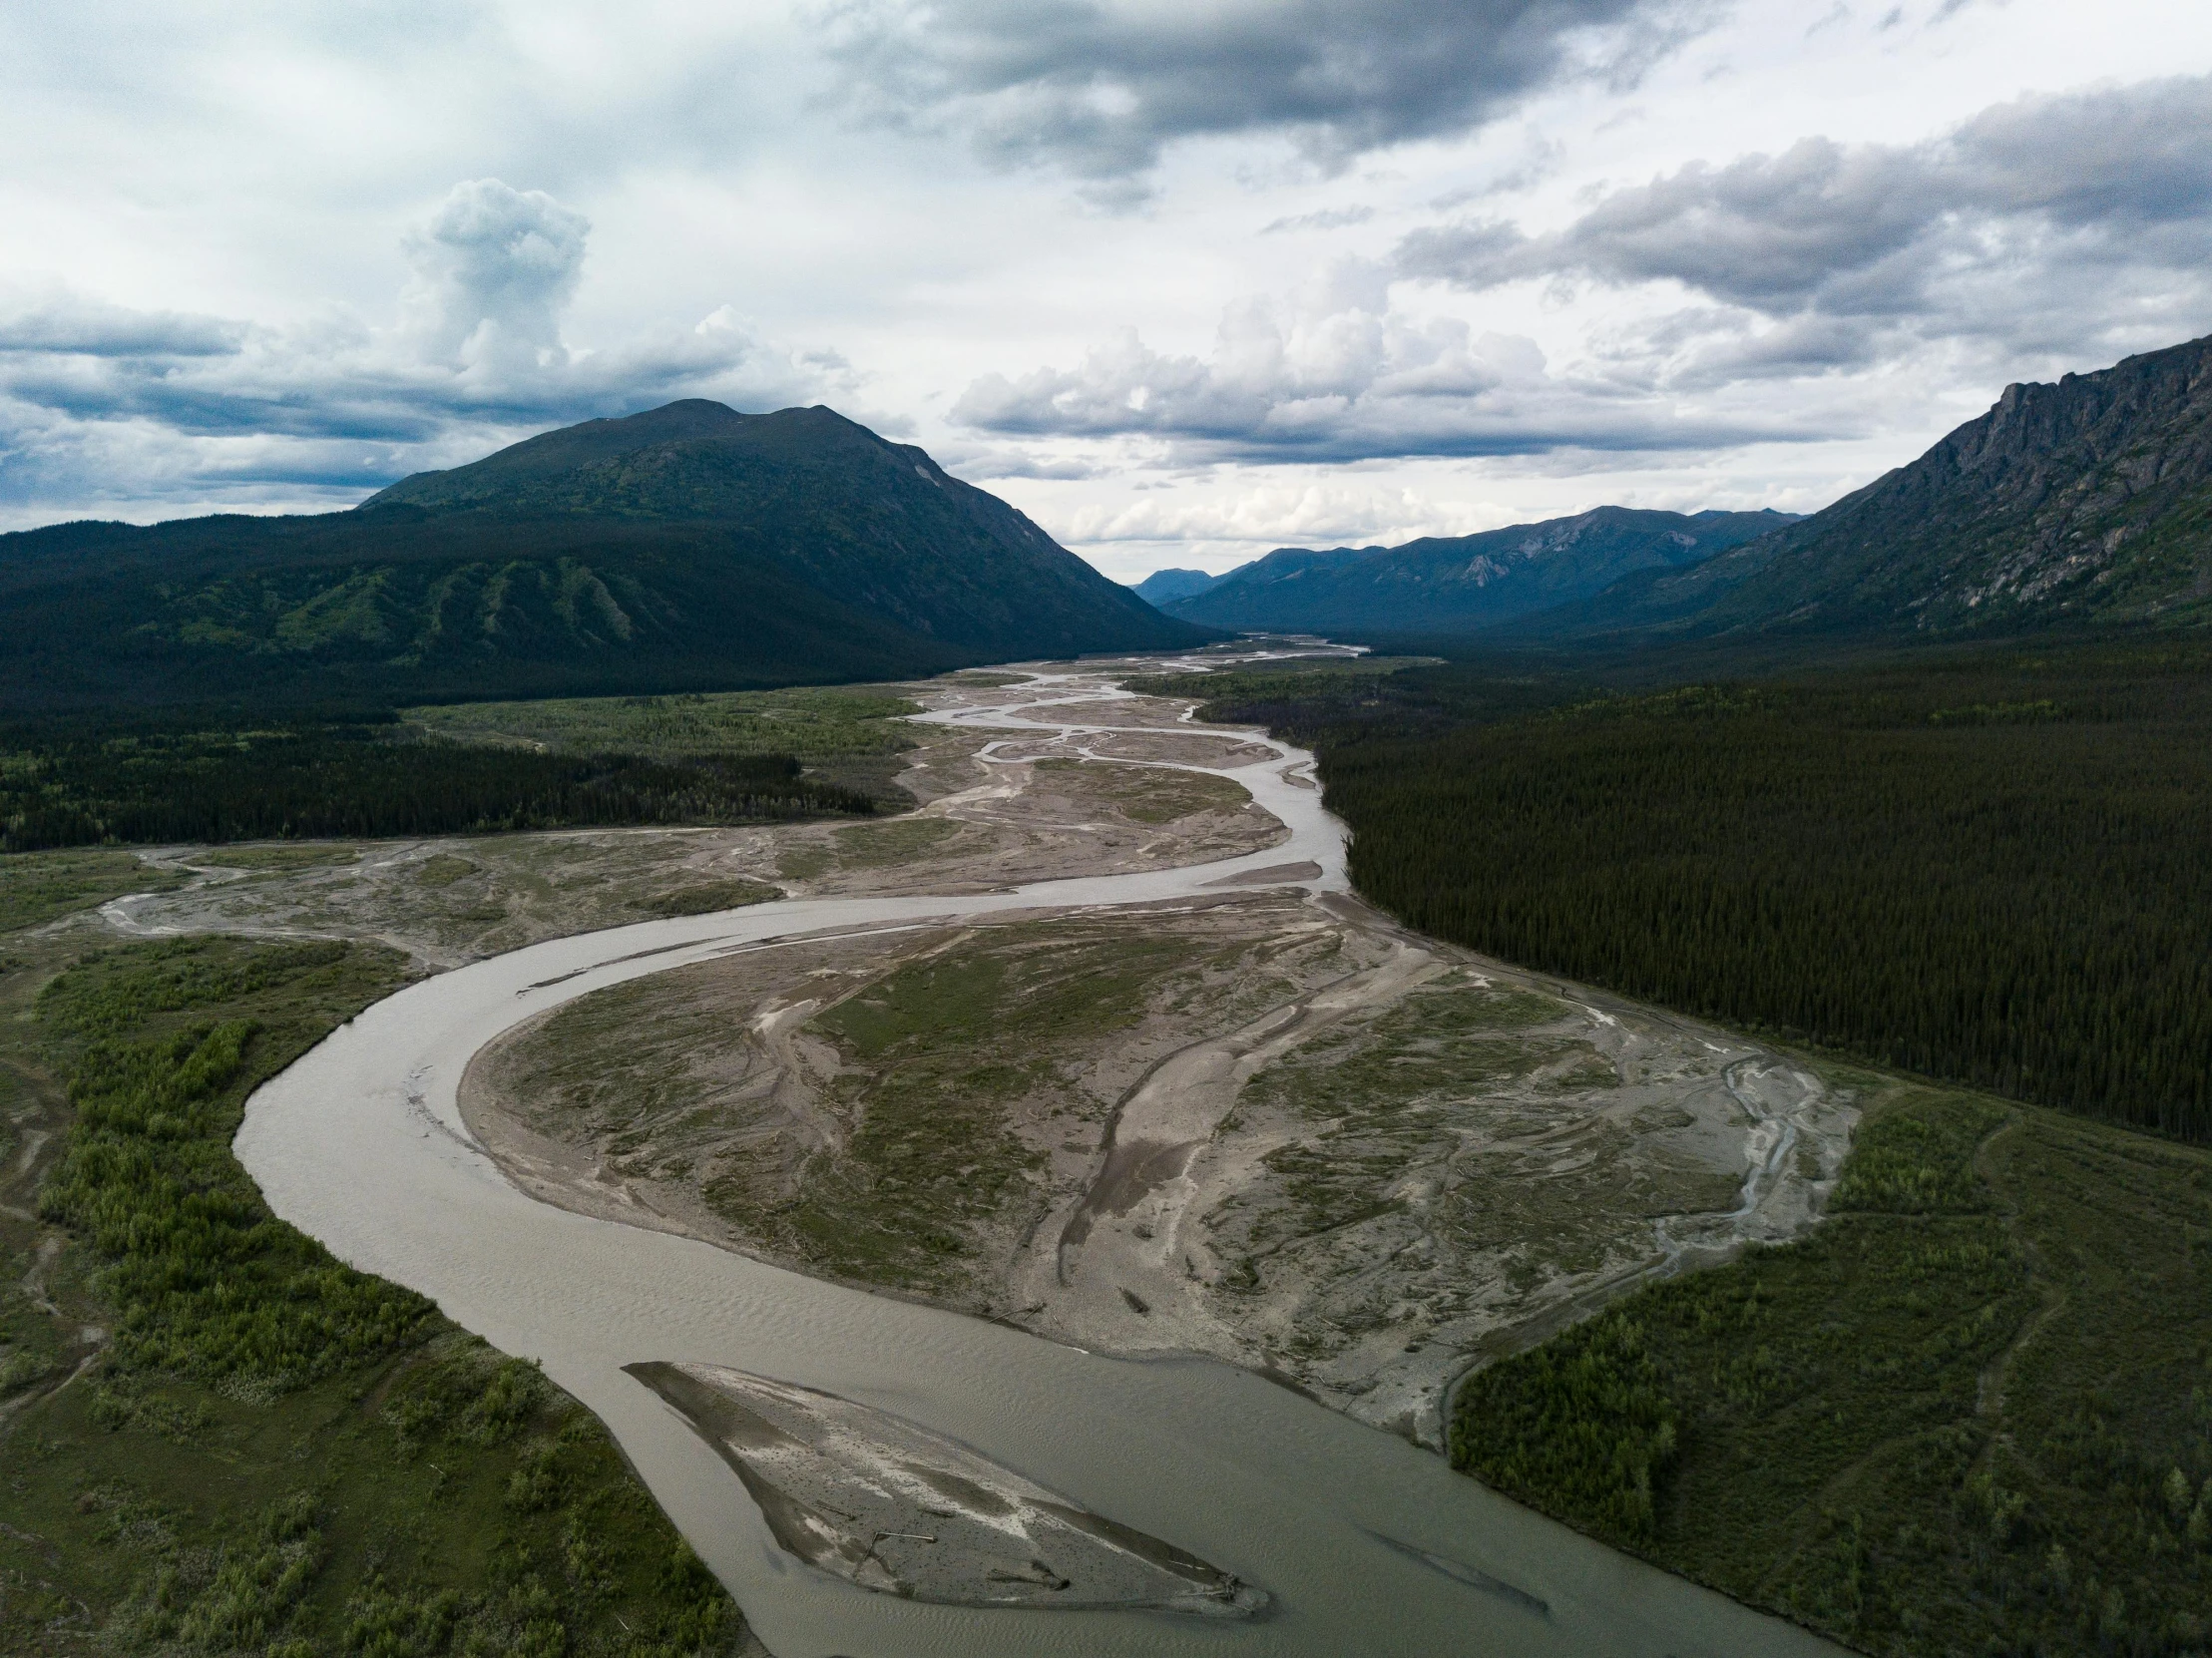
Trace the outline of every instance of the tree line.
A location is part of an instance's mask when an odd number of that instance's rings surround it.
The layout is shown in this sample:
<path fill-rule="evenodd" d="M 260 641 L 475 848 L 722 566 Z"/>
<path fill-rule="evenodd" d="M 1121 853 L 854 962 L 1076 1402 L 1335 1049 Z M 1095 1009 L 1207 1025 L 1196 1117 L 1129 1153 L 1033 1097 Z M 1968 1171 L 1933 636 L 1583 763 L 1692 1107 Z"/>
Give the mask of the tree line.
<path fill-rule="evenodd" d="M 1797 679 L 1598 691 L 1562 672 L 1502 677 L 1493 664 L 1314 679 L 1309 696 L 1284 683 L 1217 683 L 1213 717 L 1258 718 L 1318 744 L 1329 805 L 1353 828 L 1349 868 L 1360 891 L 1414 927 L 1511 961 L 1790 1039 L 2189 1138 L 2212 1136 L 2212 647 L 2174 642 L 1989 650 L 1843 668 Z"/>
<path fill-rule="evenodd" d="M 876 806 L 865 794 L 804 775 L 799 760 L 787 754 L 651 757 L 619 753 L 583 755 L 520 748 L 393 740 L 391 727 L 311 723 L 263 730 L 31 731 L 0 739 L 0 851 L 13 852 L 98 844 L 225 841 L 280 838 L 419 836 L 601 825 L 772 821 L 831 814 L 869 815 Z"/>

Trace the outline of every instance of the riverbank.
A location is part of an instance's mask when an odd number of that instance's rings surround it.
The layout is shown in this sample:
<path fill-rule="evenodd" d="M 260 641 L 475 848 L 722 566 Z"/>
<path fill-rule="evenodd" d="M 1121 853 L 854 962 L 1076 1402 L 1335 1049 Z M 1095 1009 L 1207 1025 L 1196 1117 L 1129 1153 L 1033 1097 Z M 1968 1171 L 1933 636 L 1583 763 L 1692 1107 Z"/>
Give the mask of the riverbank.
<path fill-rule="evenodd" d="M 598 1651 L 639 1658 L 755 1652 L 735 1608 L 662 1515 L 599 1423 L 526 1364 L 496 1353 L 407 1291 L 353 1275 L 268 1213 L 227 1147 L 244 1094 L 341 1022 L 405 983 L 404 958 L 373 946 L 178 940 L 79 954 L 17 935 L 0 965 L 0 1241 L 19 1273 L 0 1294 L 0 1472 L 10 1496 L 0 1535 L 0 1648 L 12 1653 L 225 1654 L 360 1651 Z"/>

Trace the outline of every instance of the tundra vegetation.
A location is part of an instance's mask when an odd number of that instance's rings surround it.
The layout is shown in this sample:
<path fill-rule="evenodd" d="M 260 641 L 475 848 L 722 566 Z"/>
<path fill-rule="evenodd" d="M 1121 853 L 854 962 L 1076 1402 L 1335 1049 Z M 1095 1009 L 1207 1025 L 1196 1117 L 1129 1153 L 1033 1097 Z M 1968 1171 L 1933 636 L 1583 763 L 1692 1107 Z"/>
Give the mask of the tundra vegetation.
<path fill-rule="evenodd" d="M 905 717 L 921 711 L 921 704 L 892 687 L 872 685 L 741 692 L 705 692 L 424 706 L 402 710 L 401 719 L 436 739 L 460 743 L 517 745 L 577 755 L 630 753 L 663 763 L 689 763 L 704 757 L 759 759 L 786 755 L 798 760 L 808 781 L 861 793 L 884 806 L 904 807 L 909 801 L 894 780 L 923 738 Z"/>
<path fill-rule="evenodd" d="M 302 842 L 129 852 L 102 850 L 21 854 L 0 858 L 0 895 L 12 903 L 17 889 L 71 891 L 83 877 L 70 871 L 85 860 L 109 860 L 95 897 L 125 896 L 128 926 L 157 934 L 221 933 L 376 939 L 408 951 L 418 962 L 443 968 L 553 937 L 638 922 L 649 917 L 703 913 L 776 898 L 782 889 L 744 874 L 731 857 L 731 846 L 758 829 L 620 829 L 388 842 Z M 65 924 L 81 937 L 100 930 L 88 920 Z"/>
<path fill-rule="evenodd" d="M 51 921 L 125 894 L 174 889 L 189 879 L 183 871 L 150 869 L 137 856 L 118 850 L 87 850 L 36 857 L 0 855 L 0 936 Z"/>
<path fill-rule="evenodd" d="M 428 733 L 452 742 L 522 746 L 575 753 L 624 752 L 659 759 L 707 754 L 744 755 L 790 754 L 809 765 L 899 754 L 917 745 L 912 727 L 900 721 L 921 710 L 921 704 L 878 685 L 761 691 L 575 698 L 421 706 L 403 710 L 401 718 Z M 1016 676 L 966 674 L 959 683 L 1005 682 Z"/>
<path fill-rule="evenodd" d="M 860 815 L 909 802 L 890 780 L 917 739 L 903 719 L 920 705 L 878 686 L 559 699 L 426 706 L 346 719 L 320 719 L 303 710 L 257 722 L 237 713 L 53 718 L 0 732 L 0 852 L 119 843 L 214 842 L 282 838 L 410 836 L 616 825 L 775 822 L 820 815 Z"/>
<path fill-rule="evenodd" d="M 623 1653 L 642 1658 L 738 1650 L 744 1631 L 734 1607 L 665 1521 L 595 1420 L 524 1361 L 501 1358 L 409 1291 L 352 1271 L 269 1213 L 228 1146 L 253 1084 L 404 979 L 404 958 L 373 946 L 181 939 L 67 957 L 19 937 L 0 988 L 0 1101 L 11 1138 L 0 1228 L 12 1270 L 0 1306 L 0 1465 L 9 1522 L 0 1529 L 0 1649 L 202 1655 Z"/>
<path fill-rule="evenodd" d="M 1160 927 L 1104 919 L 932 934 L 890 961 L 854 945 L 802 953 L 796 990 L 774 969 L 762 983 L 750 958 L 657 974 L 577 1000 L 494 1047 L 485 1086 L 549 1138 L 594 1149 L 617 1178 L 654 1182 L 657 1206 L 669 1210 L 689 1190 L 718 1234 L 811 1270 L 899 1289 L 947 1294 L 967 1286 L 987 1233 L 1034 1219 L 1050 1160 L 1044 1148 L 1080 1133 L 1088 1150 L 1116 1090 L 1087 1073 L 1086 1059 L 1140 1021 L 1153 1002 L 1191 996 L 1206 978 L 1232 978 L 1247 954 L 1239 940 L 1202 941 Z M 782 1010 L 798 1017 L 792 1041 L 781 1039 Z"/>
<path fill-rule="evenodd" d="M 1075 773 L 1091 796 L 1139 824 L 1158 827 L 1201 812 L 1234 812 L 1250 802 L 1249 793 L 1235 781 L 1203 772 L 1090 764 L 1063 756 L 1038 760 L 1037 767 L 1048 772 Z"/>

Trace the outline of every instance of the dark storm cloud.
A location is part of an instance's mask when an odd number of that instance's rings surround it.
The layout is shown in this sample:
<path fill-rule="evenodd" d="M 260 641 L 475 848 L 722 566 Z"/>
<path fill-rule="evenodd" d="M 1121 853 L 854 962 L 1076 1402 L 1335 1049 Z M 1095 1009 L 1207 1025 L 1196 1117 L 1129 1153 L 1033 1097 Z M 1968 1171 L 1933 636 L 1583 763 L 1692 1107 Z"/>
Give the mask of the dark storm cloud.
<path fill-rule="evenodd" d="M 899 124 L 947 121 L 971 133 L 982 154 L 1004 165 L 1052 162 L 1094 181 L 1124 179 L 1153 165 L 1166 145 L 1186 137 L 1261 132 L 1287 133 L 1318 158 L 1333 162 L 1382 145 L 1464 132 L 1562 78 L 1594 75 L 1622 85 L 1702 25 L 1709 7 L 1654 0 L 1198 0 L 1173 10 L 1088 0 L 849 0 L 819 12 L 830 45 L 864 110 Z"/>
<path fill-rule="evenodd" d="M 1532 236 L 1499 221 L 1469 221 L 1414 232 L 1398 248 L 1399 270 L 1478 289 L 1525 277 L 1577 276 L 1618 283 L 1671 279 L 1733 305 L 1776 317 L 1811 310 L 1842 316 L 1942 318 L 1942 289 L 1978 268 L 2006 268 L 2031 295 L 2039 265 L 2097 263 L 2184 267 L 2202 261 L 2212 233 L 2212 78 L 2193 78 L 2019 101 L 1992 108 L 1941 139 L 1915 146 L 1845 145 L 1810 137 L 1778 156 L 1751 156 L 1719 168 L 1696 163 L 1648 184 L 1613 191 L 1566 228 Z"/>

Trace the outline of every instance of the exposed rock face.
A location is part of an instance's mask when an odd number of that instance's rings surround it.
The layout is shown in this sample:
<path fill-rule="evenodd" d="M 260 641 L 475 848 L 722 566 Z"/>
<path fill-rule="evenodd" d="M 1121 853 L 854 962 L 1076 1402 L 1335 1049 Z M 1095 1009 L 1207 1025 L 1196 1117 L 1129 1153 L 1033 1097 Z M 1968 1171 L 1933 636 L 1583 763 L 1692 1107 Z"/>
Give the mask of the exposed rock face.
<path fill-rule="evenodd" d="M 1420 539 L 1395 548 L 1281 549 L 1230 574 L 1193 597 L 1154 599 L 1169 615 L 1220 627 L 1324 632 L 1360 627 L 1443 632 L 1485 628 L 1588 595 L 1635 571 L 1687 567 L 1793 522 L 1792 516 L 1773 512 L 1676 514 L 1607 506 L 1573 516 L 1462 537 Z"/>
<path fill-rule="evenodd" d="M 1268 1596 L 1183 1550 L 1077 1505 L 951 1441 L 883 1412 L 828 1394 L 713 1366 L 647 1362 L 624 1368 L 660 1396 L 738 1473 L 783 1550 L 862 1587 L 917 1600 L 962 1605 L 1079 1609 L 1137 1608 L 1242 1616 L 1264 1606 Z"/>
<path fill-rule="evenodd" d="M 1989 413 L 1956 429 L 1922 457 L 1798 525 L 1688 571 L 1621 585 L 1584 614 L 1549 618 L 1557 630 L 1655 629 L 1710 633 L 1774 627 L 1952 630 L 2072 619 L 2177 623 L 2212 618 L 2212 337 L 2125 360 L 2112 368 L 2047 384 L 2009 385 Z"/>

